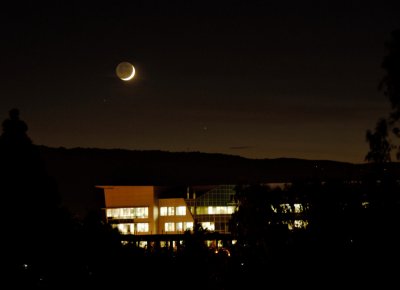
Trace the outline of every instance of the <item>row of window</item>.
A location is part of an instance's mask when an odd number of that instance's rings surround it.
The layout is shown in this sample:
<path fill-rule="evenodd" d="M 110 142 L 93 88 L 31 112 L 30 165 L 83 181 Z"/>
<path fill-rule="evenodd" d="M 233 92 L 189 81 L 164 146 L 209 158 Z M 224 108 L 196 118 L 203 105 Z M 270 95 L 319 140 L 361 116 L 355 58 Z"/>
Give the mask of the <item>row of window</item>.
<path fill-rule="evenodd" d="M 106 214 L 107 218 L 120 219 L 127 219 L 144 218 L 148 218 L 149 213 L 148 212 L 148 207 L 134 207 L 130 208 L 110 208 L 106 210 Z"/>
<path fill-rule="evenodd" d="M 149 223 L 123 223 L 121 224 L 113 224 L 112 227 L 118 229 L 120 233 L 124 234 L 149 233 Z M 164 232 L 182 232 L 188 230 L 193 230 L 193 222 L 165 222 L 164 225 Z M 215 231 L 215 224 L 212 222 L 202 222 L 201 224 L 203 228 L 211 231 Z"/>
<path fill-rule="evenodd" d="M 303 229 L 307 228 L 308 224 L 308 221 L 306 220 L 295 220 L 291 221 L 287 221 L 283 223 L 286 224 L 287 224 L 289 230 L 299 229 Z"/>
<path fill-rule="evenodd" d="M 171 222 L 167 222 L 164 224 L 164 228 L 165 232 L 172 232 L 176 231 L 178 232 L 188 230 L 193 230 L 193 222 L 179 222 L 175 223 Z M 213 222 L 202 222 L 200 223 L 203 229 L 208 229 L 206 230 L 214 231 L 215 229 L 215 223 Z"/>
<path fill-rule="evenodd" d="M 295 203 L 295 204 L 279 204 L 280 212 L 285 213 L 301 213 L 304 211 L 304 207 L 303 205 L 299 203 Z M 276 213 L 278 212 L 278 208 L 271 205 L 271 209 Z"/>
<path fill-rule="evenodd" d="M 199 215 L 211 215 L 228 214 L 232 214 L 235 212 L 236 206 L 197 206 L 196 209 L 196 214 Z"/>
<path fill-rule="evenodd" d="M 193 230 L 193 222 L 177 222 L 175 223 L 171 222 L 167 222 L 165 223 L 164 224 L 164 231 L 167 232 L 176 232 L 174 231 L 180 232 L 188 230 Z"/>
<path fill-rule="evenodd" d="M 113 224 L 112 226 L 113 228 L 117 228 L 121 234 L 130 234 L 141 233 L 145 233 L 149 232 L 149 223 L 125 223 L 123 224 Z"/>
<path fill-rule="evenodd" d="M 160 207 L 160 216 L 175 216 L 173 215 L 180 216 L 185 216 L 186 214 L 186 206 L 178 206 L 176 207 L 170 206 L 168 207 Z"/>
<path fill-rule="evenodd" d="M 148 218 L 149 214 L 149 207 L 133 207 L 131 208 L 110 208 L 106 210 L 107 218 L 112 219 L 129 219 L 144 218 Z M 196 209 L 196 215 L 214 215 L 233 214 L 236 208 L 235 206 L 197 206 Z M 160 207 L 160 216 L 186 216 L 186 206 L 169 206 L 167 207 Z M 194 208 L 191 208 L 192 212 L 194 212 Z"/>
<path fill-rule="evenodd" d="M 118 219 L 129 219 L 144 218 L 148 218 L 149 208 L 147 207 L 133 207 L 131 208 L 115 208 L 107 209 L 106 212 L 107 218 Z M 160 215 L 163 216 L 186 216 L 186 206 L 179 206 L 175 207 L 160 207 Z"/>

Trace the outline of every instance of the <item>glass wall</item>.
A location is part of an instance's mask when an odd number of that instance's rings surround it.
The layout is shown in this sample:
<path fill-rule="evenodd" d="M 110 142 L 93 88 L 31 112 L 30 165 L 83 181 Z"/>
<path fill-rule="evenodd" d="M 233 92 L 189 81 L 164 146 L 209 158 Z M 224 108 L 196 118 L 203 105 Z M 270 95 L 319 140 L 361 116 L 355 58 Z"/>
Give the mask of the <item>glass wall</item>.
<path fill-rule="evenodd" d="M 211 231 L 216 231 L 220 233 L 229 233 L 229 220 L 231 219 L 231 215 L 236 211 L 236 204 L 234 200 L 235 192 L 235 185 L 220 185 L 201 195 L 200 195 L 195 199 L 187 199 L 186 201 L 190 210 L 197 222 L 201 224 L 203 228 L 206 228 Z"/>

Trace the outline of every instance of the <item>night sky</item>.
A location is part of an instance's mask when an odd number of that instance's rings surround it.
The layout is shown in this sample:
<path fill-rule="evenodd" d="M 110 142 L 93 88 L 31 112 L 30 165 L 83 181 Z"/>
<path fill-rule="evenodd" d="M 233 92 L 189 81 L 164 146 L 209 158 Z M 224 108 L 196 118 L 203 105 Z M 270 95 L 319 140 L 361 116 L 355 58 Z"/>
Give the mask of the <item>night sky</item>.
<path fill-rule="evenodd" d="M 18 107 L 29 128 L 28 134 L 35 144 L 69 148 L 80 147 L 117 148 L 139 150 L 194 151 L 231 154 L 252 158 L 290 157 L 312 159 L 324 159 L 362 163 L 369 147 L 365 140 L 365 130 L 373 128 L 378 118 L 389 113 L 389 103 L 377 86 L 384 74 L 381 63 L 386 52 L 384 45 L 393 29 L 400 28 L 400 1 L 293 1 L 159 1 L 142 1 L 75 1 L 57 1 L 41 4 L 36 1 L 24 1 L 2 7 L 0 14 L 1 48 L 0 120 L 4 120 L 11 108 Z M 115 68 L 121 60 L 130 62 L 136 67 L 136 77 L 130 82 L 124 82 L 116 77 Z"/>

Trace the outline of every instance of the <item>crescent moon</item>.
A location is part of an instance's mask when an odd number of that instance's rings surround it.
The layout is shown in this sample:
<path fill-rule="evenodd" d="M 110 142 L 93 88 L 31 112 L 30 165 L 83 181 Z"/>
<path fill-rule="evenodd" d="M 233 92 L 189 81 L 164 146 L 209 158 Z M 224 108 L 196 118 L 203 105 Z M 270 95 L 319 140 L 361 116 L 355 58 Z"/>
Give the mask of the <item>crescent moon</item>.
<path fill-rule="evenodd" d="M 132 79 L 135 75 L 135 69 L 133 65 L 131 63 L 127 62 L 122 62 L 117 66 L 116 71 L 116 73 L 119 78 L 124 81 L 128 81 Z"/>
<path fill-rule="evenodd" d="M 132 70 L 131 75 L 125 78 L 120 78 L 124 81 L 128 81 L 132 79 L 134 77 L 135 73 L 135 69 L 132 64 Z"/>

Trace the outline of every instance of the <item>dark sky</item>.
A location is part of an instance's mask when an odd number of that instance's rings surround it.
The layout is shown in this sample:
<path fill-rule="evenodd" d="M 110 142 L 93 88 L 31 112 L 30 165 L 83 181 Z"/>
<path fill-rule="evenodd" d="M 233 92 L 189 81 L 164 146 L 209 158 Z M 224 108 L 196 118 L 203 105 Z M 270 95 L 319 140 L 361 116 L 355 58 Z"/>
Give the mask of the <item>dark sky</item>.
<path fill-rule="evenodd" d="M 311 159 L 325 159 L 362 163 L 368 149 L 364 131 L 374 127 L 376 120 L 389 112 L 389 103 L 377 87 L 384 74 L 381 63 L 386 52 L 384 45 L 393 29 L 400 28 L 399 1 L 268 1 L 148 1 L 56 1 L 44 4 L 29 0 L 1 7 L 1 80 L 0 117 L 3 121 L 12 107 L 18 107 L 29 128 L 29 134 L 34 143 L 48 146 L 114 148 L 146 150 L 191 151 L 232 154 L 253 158 L 293 157 Z M 130 61 L 136 68 L 136 75 L 132 82 L 123 82 L 116 77 L 115 68 L 120 61 Z"/>

